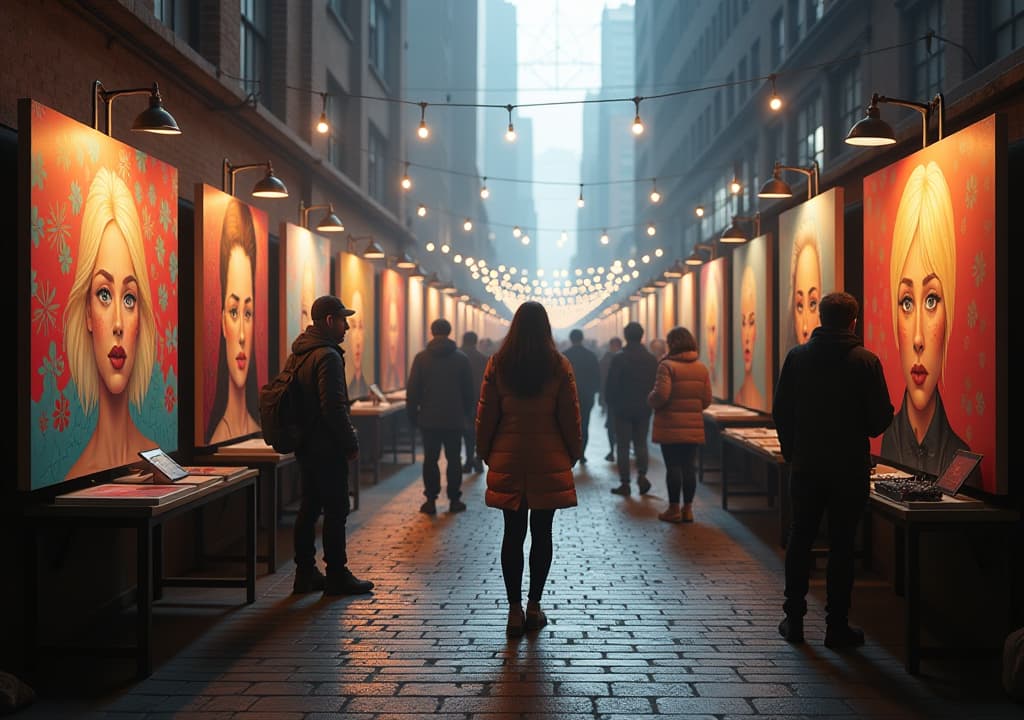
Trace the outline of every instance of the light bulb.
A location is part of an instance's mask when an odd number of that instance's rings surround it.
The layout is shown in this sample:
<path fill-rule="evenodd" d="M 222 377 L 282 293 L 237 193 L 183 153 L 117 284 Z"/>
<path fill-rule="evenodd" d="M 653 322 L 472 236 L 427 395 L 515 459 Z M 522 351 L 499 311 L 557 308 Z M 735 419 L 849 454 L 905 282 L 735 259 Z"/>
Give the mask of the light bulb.
<path fill-rule="evenodd" d="M 655 236 L 656 232 L 656 228 L 654 224 L 649 224 L 646 229 L 647 235 L 652 237 Z"/>
<path fill-rule="evenodd" d="M 425 120 L 421 120 L 417 132 L 418 137 L 424 140 L 428 138 L 430 134 L 429 129 L 425 122 Z"/>
<path fill-rule="evenodd" d="M 514 238 L 519 238 L 522 236 L 522 232 L 519 226 L 517 225 L 513 227 L 512 233 Z"/>
<path fill-rule="evenodd" d="M 486 199 L 490 197 L 490 192 L 486 185 L 483 185 L 480 191 L 480 196 L 482 199 Z"/>
<path fill-rule="evenodd" d="M 447 243 L 443 243 L 440 248 L 441 252 L 445 254 L 449 253 L 451 248 L 450 247 Z"/>
<path fill-rule="evenodd" d="M 698 218 L 703 218 L 705 214 L 705 210 L 703 206 L 697 205 L 694 210 L 695 214 Z"/>
<path fill-rule="evenodd" d="M 456 263 L 460 263 L 462 262 L 462 258 L 461 254 L 457 253 L 453 256 L 453 261 Z"/>
<path fill-rule="evenodd" d="M 769 106 L 771 110 L 776 111 L 780 110 L 783 104 L 781 98 L 777 95 L 773 94 L 769 101 Z"/>
<path fill-rule="evenodd" d="M 600 237 L 600 243 L 603 245 L 608 245 L 609 243 L 609 237 L 606 231 L 603 231 Z"/>
<path fill-rule="evenodd" d="M 401 185 L 402 189 L 407 190 L 411 189 L 412 185 L 411 179 L 408 175 L 404 175 L 401 180 Z"/>
<path fill-rule="evenodd" d="M 463 227 L 466 232 L 472 231 L 473 225 L 470 219 L 467 218 L 464 220 Z"/>
<path fill-rule="evenodd" d="M 657 248 L 654 252 L 655 256 L 659 258 L 663 256 L 663 251 L 661 248 Z"/>
<path fill-rule="evenodd" d="M 734 195 L 738 195 L 742 189 L 742 185 L 735 176 L 730 183 L 729 188 L 730 192 Z"/>
<path fill-rule="evenodd" d="M 425 205 L 421 203 L 417 209 L 417 213 L 419 217 L 425 217 L 427 214 L 427 209 Z"/>
<path fill-rule="evenodd" d="M 579 208 L 583 208 L 585 206 L 585 202 L 584 197 L 580 196 L 577 201 L 577 205 Z"/>
<path fill-rule="evenodd" d="M 326 114 L 322 112 L 318 122 L 317 121 L 316 128 L 317 132 L 321 134 L 326 134 L 329 130 L 329 125 L 328 120 Z"/>
<path fill-rule="evenodd" d="M 514 128 L 514 125 L 510 122 L 508 126 L 507 130 L 504 136 L 507 142 L 514 142 L 517 138 L 517 134 Z"/>
<path fill-rule="evenodd" d="M 651 191 L 649 198 L 652 203 L 656 203 L 660 202 L 661 198 L 660 192 L 655 189 Z"/>
<path fill-rule="evenodd" d="M 524 234 L 521 239 L 521 243 L 525 246 L 530 244 L 530 238 L 528 235 Z"/>
<path fill-rule="evenodd" d="M 643 123 L 638 113 L 637 113 L 635 117 L 631 128 L 632 132 L 635 136 L 639 136 L 643 134 L 645 128 Z"/>
<path fill-rule="evenodd" d="M 646 254 L 645 254 L 641 257 L 641 261 L 647 265 L 650 261 L 650 255 Z"/>
<path fill-rule="evenodd" d="M 427 242 L 425 246 L 425 250 L 428 252 L 433 252 L 435 249 L 435 244 L 432 242 Z"/>

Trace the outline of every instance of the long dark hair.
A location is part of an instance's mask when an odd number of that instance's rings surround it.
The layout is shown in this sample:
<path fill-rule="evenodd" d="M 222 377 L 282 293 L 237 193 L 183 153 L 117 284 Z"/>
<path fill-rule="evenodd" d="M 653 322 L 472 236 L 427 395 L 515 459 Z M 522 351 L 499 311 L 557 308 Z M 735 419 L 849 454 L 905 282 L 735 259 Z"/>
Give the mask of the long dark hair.
<path fill-rule="evenodd" d="M 527 301 L 520 305 L 515 314 L 504 342 L 494 356 L 494 367 L 504 382 L 519 396 L 534 396 L 540 393 L 545 382 L 550 379 L 559 366 L 559 354 L 553 338 L 549 318 L 543 305 L 533 301 Z"/>

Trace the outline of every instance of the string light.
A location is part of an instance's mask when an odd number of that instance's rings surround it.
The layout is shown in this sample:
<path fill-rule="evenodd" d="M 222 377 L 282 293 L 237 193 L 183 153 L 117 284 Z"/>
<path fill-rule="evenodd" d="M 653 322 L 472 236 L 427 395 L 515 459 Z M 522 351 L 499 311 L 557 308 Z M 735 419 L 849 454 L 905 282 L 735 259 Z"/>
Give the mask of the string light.
<path fill-rule="evenodd" d="M 441 253 L 446 254 L 450 252 L 451 248 L 449 244 L 445 243 L 441 245 L 440 249 Z"/>
<path fill-rule="evenodd" d="M 488 179 L 484 175 L 483 179 L 483 183 L 480 192 L 480 197 L 485 200 L 490 197 L 490 192 L 487 186 L 486 180 Z"/>
<path fill-rule="evenodd" d="M 470 232 L 473 227 L 473 223 L 468 217 L 464 219 L 463 228 L 466 232 Z"/>
<path fill-rule="evenodd" d="M 585 205 L 585 202 L 583 192 L 583 186 L 582 182 L 579 186 L 579 195 L 577 201 L 577 207 L 582 209 Z"/>
<path fill-rule="evenodd" d="M 701 205 L 699 205 L 694 208 L 695 215 L 699 218 L 703 218 L 705 214 L 705 208 Z"/>
<path fill-rule="evenodd" d="M 527 246 L 530 244 L 530 239 L 529 235 L 525 234 L 523 234 L 521 238 L 521 241 L 522 245 Z"/>
<path fill-rule="evenodd" d="M 519 226 L 517 225 L 513 227 L 512 234 L 514 238 L 519 238 L 522 236 L 522 232 Z M 528 243 L 523 243 L 526 244 Z"/>
<path fill-rule="evenodd" d="M 409 162 L 405 162 L 405 170 L 400 183 L 402 189 L 407 191 L 412 188 L 412 181 L 408 173 Z"/>
<path fill-rule="evenodd" d="M 661 193 L 658 190 L 656 184 L 656 178 L 652 178 L 652 189 L 649 196 L 650 201 L 655 204 L 659 203 L 662 197 Z"/>
<path fill-rule="evenodd" d="M 436 246 L 433 242 L 429 241 L 425 244 L 425 250 L 428 252 L 432 252 L 434 251 Z"/>
<path fill-rule="evenodd" d="M 419 203 L 417 210 L 417 215 L 422 218 L 422 217 L 426 217 L 427 213 L 427 208 L 424 203 Z"/>
<path fill-rule="evenodd" d="M 641 99 L 638 95 L 632 99 L 635 106 L 635 115 L 631 129 L 634 136 L 639 136 L 643 134 L 645 128 L 639 113 L 639 107 Z"/>
<path fill-rule="evenodd" d="M 507 130 L 504 137 L 507 142 L 514 142 L 517 138 L 517 134 L 514 128 L 512 117 L 512 111 L 515 107 L 510 104 L 505 106 L 508 113 L 508 121 L 509 119 Z"/>
<path fill-rule="evenodd" d="M 775 82 L 776 78 L 776 74 L 771 74 L 769 78 L 771 86 L 771 93 L 769 101 L 769 108 L 773 111 L 779 111 L 783 104 L 781 98 L 777 95 Z"/>
<path fill-rule="evenodd" d="M 326 112 L 327 98 L 327 93 L 321 93 L 322 101 L 322 111 L 319 120 L 316 125 L 317 132 L 323 135 L 327 133 L 330 128 Z"/>
<path fill-rule="evenodd" d="M 600 243 L 603 245 L 608 245 L 610 241 L 607 231 L 603 230 L 600 236 Z"/>
<path fill-rule="evenodd" d="M 738 179 L 738 178 L 734 176 L 729 185 L 729 189 L 732 195 L 739 195 L 742 190 L 742 185 Z"/>
<path fill-rule="evenodd" d="M 421 119 L 417 131 L 417 135 L 422 140 L 429 139 L 430 131 L 425 121 L 425 111 L 427 106 L 427 102 L 420 102 L 419 104 L 421 111 Z"/>
<path fill-rule="evenodd" d="M 646 231 L 648 236 L 652 237 L 656 235 L 656 229 L 655 224 L 651 223 L 647 225 Z"/>

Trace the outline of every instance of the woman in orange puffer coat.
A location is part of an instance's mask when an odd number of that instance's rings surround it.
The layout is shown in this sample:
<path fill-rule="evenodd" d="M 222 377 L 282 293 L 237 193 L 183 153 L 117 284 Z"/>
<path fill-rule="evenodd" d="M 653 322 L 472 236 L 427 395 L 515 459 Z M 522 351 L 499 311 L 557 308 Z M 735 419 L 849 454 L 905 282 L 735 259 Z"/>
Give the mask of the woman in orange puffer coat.
<path fill-rule="evenodd" d="M 476 421 L 478 455 L 488 464 L 486 505 L 503 510 L 504 530 L 501 553 L 502 572 L 510 606 L 506 633 L 514 637 L 546 625 L 547 619 L 539 604 L 553 557 L 552 524 L 555 509 L 574 507 L 578 502 L 571 468 L 582 455 L 582 438 L 578 397 L 571 364 L 554 344 L 547 312 L 540 303 L 529 301 L 519 306 L 502 346 L 489 360 L 484 375 Z M 531 534 L 530 583 L 526 613 L 522 607 L 521 591 L 524 566 L 523 549 L 528 525 Z"/>
<path fill-rule="evenodd" d="M 659 363 L 654 387 L 648 396 L 648 403 L 654 410 L 652 441 L 660 443 L 666 468 L 666 480 L 670 506 L 659 515 L 659 519 L 670 522 L 693 522 L 692 503 L 696 488 L 694 460 L 698 446 L 705 444 L 703 412 L 711 403 L 712 392 L 708 368 L 698 359 L 696 340 L 688 329 L 676 326 L 667 335 L 668 353 Z M 683 495 L 683 505 L 680 509 L 680 488 Z"/>

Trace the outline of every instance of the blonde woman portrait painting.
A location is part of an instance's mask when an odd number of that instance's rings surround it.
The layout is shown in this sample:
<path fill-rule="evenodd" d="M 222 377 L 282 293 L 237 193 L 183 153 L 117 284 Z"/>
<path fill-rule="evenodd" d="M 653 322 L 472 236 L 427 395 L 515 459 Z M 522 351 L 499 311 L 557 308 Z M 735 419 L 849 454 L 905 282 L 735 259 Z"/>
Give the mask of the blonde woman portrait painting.
<path fill-rule="evenodd" d="M 946 356 L 952 332 L 956 292 L 956 243 L 953 204 L 949 188 L 940 166 L 934 162 L 916 166 L 903 189 L 893 228 L 890 264 L 890 289 L 893 313 L 892 322 L 905 389 L 901 406 L 888 430 L 882 435 L 881 456 L 932 474 L 939 475 L 951 460 L 956 450 L 969 448 L 949 424 L 939 390 L 946 364 Z"/>
<path fill-rule="evenodd" d="M 746 265 L 743 271 L 740 294 L 739 323 L 743 370 L 742 381 L 734 397 L 734 403 L 756 409 L 764 409 L 765 402 L 763 393 L 757 385 L 754 374 L 754 361 L 758 322 L 757 303 L 757 284 L 754 270 L 751 265 Z"/>
<path fill-rule="evenodd" d="M 821 251 L 815 224 L 806 220 L 798 228 L 794 239 L 791 260 L 789 306 L 793 324 L 795 344 L 803 344 L 808 341 L 814 329 L 821 325 L 818 305 L 823 293 L 822 286 Z"/>
<path fill-rule="evenodd" d="M 112 170 L 100 168 L 93 179 L 84 206 L 76 269 L 64 316 L 64 340 L 70 374 L 85 414 L 97 408 L 97 424 L 86 446 L 65 477 L 69 479 L 136 462 L 138 451 L 158 445 L 139 430 L 131 416 L 130 406 L 140 409 L 149 387 L 157 350 L 156 325 L 139 216 L 129 187 Z"/>

